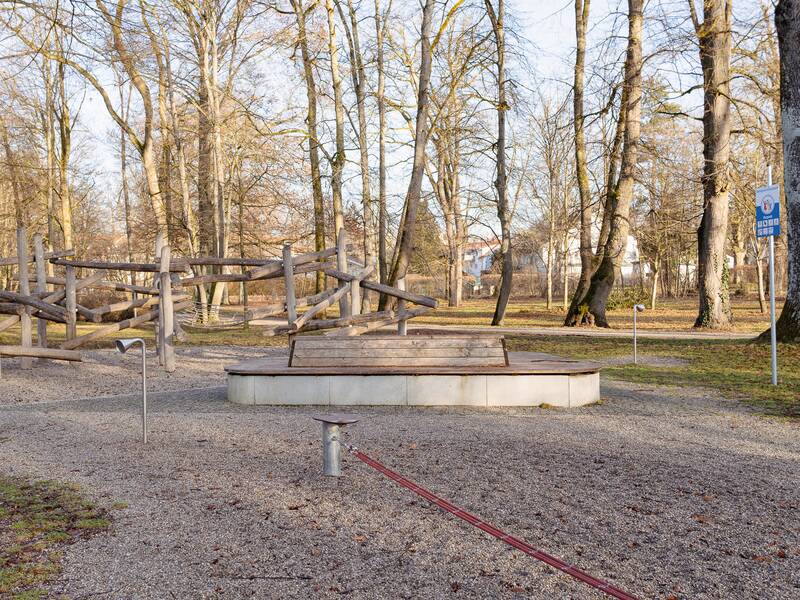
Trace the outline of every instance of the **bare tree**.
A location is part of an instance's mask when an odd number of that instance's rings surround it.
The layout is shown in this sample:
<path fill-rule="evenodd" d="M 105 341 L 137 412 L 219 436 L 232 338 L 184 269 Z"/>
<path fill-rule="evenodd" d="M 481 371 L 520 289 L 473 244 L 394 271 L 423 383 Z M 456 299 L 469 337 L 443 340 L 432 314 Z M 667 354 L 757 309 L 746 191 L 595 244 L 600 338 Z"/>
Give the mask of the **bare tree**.
<path fill-rule="evenodd" d="M 701 23 L 693 0 L 688 0 L 692 19 L 699 42 L 700 58 L 703 74 L 704 101 L 703 122 L 703 153 L 705 161 L 703 176 L 704 200 L 703 215 L 698 231 L 698 277 L 699 309 L 695 327 L 724 328 L 731 324 L 732 318 L 727 277 L 727 261 L 725 249 L 728 222 L 729 180 L 727 172 L 730 154 L 730 67 L 732 36 L 732 0 L 705 0 L 703 6 L 703 19 Z"/>
<path fill-rule="evenodd" d="M 621 266 L 627 245 L 630 223 L 630 207 L 633 196 L 641 128 L 643 0 L 628 0 L 628 45 L 626 54 L 623 99 L 620 122 L 624 131 L 619 176 L 607 201 L 600 239 L 603 249 L 599 264 L 592 276 L 589 288 L 583 298 L 574 304 L 578 307 L 577 314 L 568 314 L 567 324 L 583 323 L 605 327 L 609 327 L 606 315 L 606 304 Z"/>
<path fill-rule="evenodd" d="M 776 326 L 777 336 L 783 342 L 800 342 L 800 336 L 800 3 L 796 0 L 779 0 L 775 12 L 775 21 L 780 51 L 781 94 L 780 103 L 782 122 L 785 190 L 788 237 L 788 282 L 786 300 Z"/>
<path fill-rule="evenodd" d="M 388 283 L 393 286 L 406 275 L 413 250 L 414 233 L 419 206 L 425 165 L 426 147 L 429 133 L 428 114 L 430 101 L 429 92 L 432 65 L 431 54 L 431 40 L 432 18 L 436 2 L 432 0 L 425 0 L 422 13 L 422 25 L 420 34 L 421 50 L 418 83 L 416 124 L 414 138 L 414 152 L 412 170 L 405 199 L 403 218 L 398 236 L 396 256 Z M 393 302 L 387 299 L 386 304 L 393 307 Z"/>
<path fill-rule="evenodd" d="M 506 74 L 505 5 L 504 0 L 497 0 L 497 8 L 492 4 L 492 0 L 483 0 L 489 16 L 495 39 L 496 53 L 497 100 L 496 102 L 497 118 L 496 161 L 496 173 L 495 186 L 497 194 L 497 214 L 500 222 L 501 236 L 500 254 L 501 266 L 501 282 L 494 314 L 491 324 L 495 326 L 502 325 L 511 291 L 513 272 L 513 262 L 511 232 L 512 211 L 510 210 L 507 195 L 506 134 L 506 112 L 509 108 L 506 91 Z"/>

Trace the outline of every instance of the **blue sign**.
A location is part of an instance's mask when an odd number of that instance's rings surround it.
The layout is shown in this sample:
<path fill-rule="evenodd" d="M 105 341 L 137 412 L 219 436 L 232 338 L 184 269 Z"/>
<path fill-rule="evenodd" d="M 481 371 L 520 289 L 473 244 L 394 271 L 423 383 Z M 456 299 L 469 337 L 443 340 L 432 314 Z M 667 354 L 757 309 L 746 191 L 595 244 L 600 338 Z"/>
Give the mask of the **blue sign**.
<path fill-rule="evenodd" d="M 756 190 L 756 237 L 780 236 L 780 225 L 780 187 L 776 185 L 760 188 Z"/>

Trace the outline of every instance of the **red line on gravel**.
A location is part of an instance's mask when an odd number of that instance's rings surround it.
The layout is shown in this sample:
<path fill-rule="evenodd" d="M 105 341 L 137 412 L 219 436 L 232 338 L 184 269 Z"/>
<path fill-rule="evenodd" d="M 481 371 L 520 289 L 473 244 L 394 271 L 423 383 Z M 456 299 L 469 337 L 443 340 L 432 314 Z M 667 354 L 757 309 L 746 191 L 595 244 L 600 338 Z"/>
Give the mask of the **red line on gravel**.
<path fill-rule="evenodd" d="M 349 451 L 363 462 L 399 484 L 453 515 L 528 555 L 549 565 L 567 574 L 608 595 L 621 600 L 637 600 L 636 597 L 555 557 L 535 548 L 523 540 L 507 534 L 501 530 L 483 521 L 409 480 L 353 447 L 349 446 Z"/>

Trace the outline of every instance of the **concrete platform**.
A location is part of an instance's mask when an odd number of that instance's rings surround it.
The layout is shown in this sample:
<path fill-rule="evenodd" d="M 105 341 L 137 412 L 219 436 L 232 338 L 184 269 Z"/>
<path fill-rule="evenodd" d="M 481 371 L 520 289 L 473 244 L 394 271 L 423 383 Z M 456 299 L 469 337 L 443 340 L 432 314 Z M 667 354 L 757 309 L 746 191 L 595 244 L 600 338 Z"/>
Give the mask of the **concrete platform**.
<path fill-rule="evenodd" d="M 542 353 L 524 352 L 509 352 L 509 366 L 487 367 L 456 367 L 354 368 L 288 367 L 288 357 L 272 357 L 246 361 L 226 368 L 228 383 L 228 401 L 249 405 L 311 405 L 334 406 L 384 405 L 415 406 L 470 406 L 474 407 L 537 406 L 544 404 L 566 408 L 582 406 L 599 400 L 599 364 L 587 361 L 576 361 Z"/>

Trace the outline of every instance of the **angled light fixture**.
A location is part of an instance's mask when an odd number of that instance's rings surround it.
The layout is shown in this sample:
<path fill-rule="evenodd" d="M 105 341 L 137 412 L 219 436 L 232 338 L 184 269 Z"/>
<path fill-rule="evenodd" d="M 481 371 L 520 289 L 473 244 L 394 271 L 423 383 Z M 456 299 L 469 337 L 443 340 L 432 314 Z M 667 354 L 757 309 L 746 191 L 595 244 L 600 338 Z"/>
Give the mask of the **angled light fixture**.
<path fill-rule="evenodd" d="M 141 344 L 141 367 L 142 389 L 142 440 L 145 445 L 147 442 L 147 400 L 146 377 L 146 346 L 145 341 L 141 338 L 126 338 L 124 339 L 119 339 L 115 341 L 116 350 L 121 354 L 125 354 L 130 349 L 137 344 Z"/>

